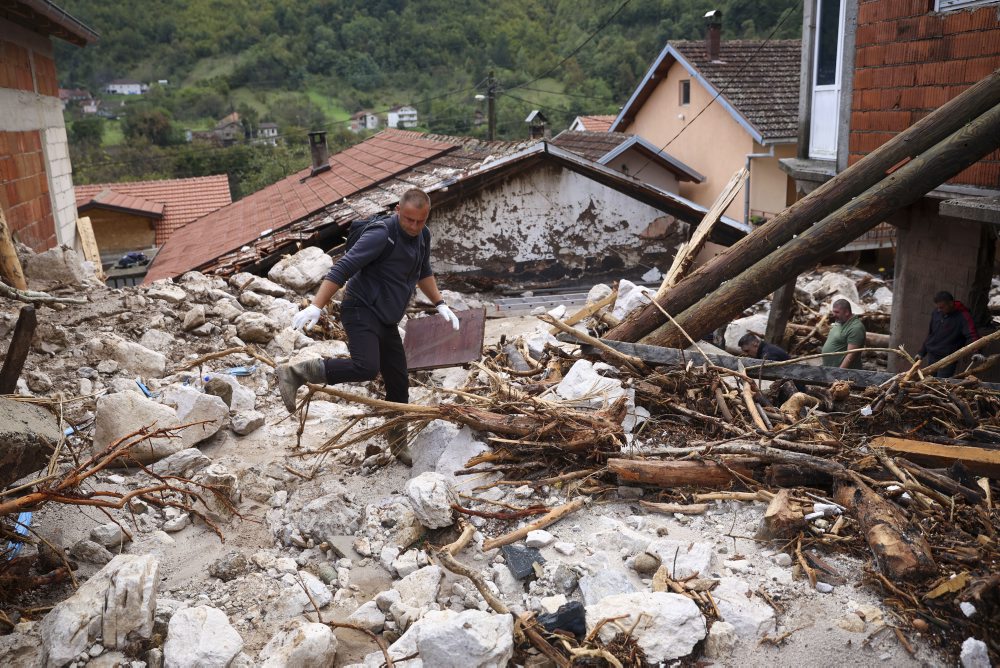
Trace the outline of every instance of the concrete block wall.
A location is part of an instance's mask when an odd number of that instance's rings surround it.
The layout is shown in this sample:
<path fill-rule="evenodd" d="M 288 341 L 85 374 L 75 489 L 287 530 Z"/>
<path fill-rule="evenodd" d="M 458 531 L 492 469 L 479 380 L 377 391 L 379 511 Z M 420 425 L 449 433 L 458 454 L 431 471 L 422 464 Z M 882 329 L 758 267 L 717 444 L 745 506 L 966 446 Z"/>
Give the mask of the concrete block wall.
<path fill-rule="evenodd" d="M 76 246 L 76 210 L 67 138 L 58 91 L 51 39 L 0 18 L 0 202 L 14 237 L 39 251 L 61 244 Z"/>
<path fill-rule="evenodd" d="M 934 12 L 934 0 L 859 0 L 855 44 L 855 65 L 850 123 L 848 162 L 852 164 L 992 72 L 1000 66 L 1000 12 L 995 4 L 954 11 Z M 996 151 L 948 182 L 994 188 L 1000 183 L 1000 151 Z"/>

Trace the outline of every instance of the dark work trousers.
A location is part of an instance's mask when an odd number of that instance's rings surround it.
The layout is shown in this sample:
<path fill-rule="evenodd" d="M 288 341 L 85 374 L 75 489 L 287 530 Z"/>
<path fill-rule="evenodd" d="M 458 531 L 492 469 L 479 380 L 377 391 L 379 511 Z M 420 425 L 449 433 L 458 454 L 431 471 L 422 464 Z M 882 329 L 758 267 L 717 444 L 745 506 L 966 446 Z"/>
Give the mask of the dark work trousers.
<path fill-rule="evenodd" d="M 404 347 L 396 324 L 387 325 L 381 322 L 373 312 L 365 306 L 343 304 L 341 310 L 341 320 L 347 333 L 350 359 L 334 358 L 324 359 L 327 384 L 373 380 L 380 372 L 386 388 L 386 400 L 399 403 L 408 403 L 408 374 Z"/>
<path fill-rule="evenodd" d="M 934 375 L 939 378 L 949 378 L 953 376 L 957 369 L 957 361 L 938 370 Z M 944 357 L 938 357 L 929 353 L 926 356 L 926 366 L 935 363 Z"/>

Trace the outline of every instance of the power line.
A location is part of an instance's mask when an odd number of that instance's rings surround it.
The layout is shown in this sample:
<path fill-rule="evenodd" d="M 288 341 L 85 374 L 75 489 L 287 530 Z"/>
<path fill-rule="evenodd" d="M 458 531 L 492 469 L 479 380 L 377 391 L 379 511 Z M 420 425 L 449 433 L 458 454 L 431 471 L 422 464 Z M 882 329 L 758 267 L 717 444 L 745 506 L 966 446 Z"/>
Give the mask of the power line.
<path fill-rule="evenodd" d="M 624 2 L 607 17 L 588 37 L 566 56 L 556 65 L 538 76 L 520 84 L 511 87 L 510 90 L 525 86 L 545 78 L 559 69 L 578 53 L 607 26 L 611 23 L 611 21 L 633 0 L 624 0 Z"/>
<path fill-rule="evenodd" d="M 736 73 L 719 89 L 714 97 L 685 125 L 669 140 L 660 148 L 658 152 L 664 151 L 689 127 L 730 87 L 770 41 L 784 22 L 793 11 L 794 7 L 788 7 L 778 22 L 766 38 L 744 62 Z M 636 177 L 651 163 L 651 159 L 647 159 L 645 163 L 632 174 Z"/>
<path fill-rule="evenodd" d="M 570 93 L 554 91 L 549 91 L 535 88 L 531 88 L 524 86 L 514 87 L 523 89 L 522 90 L 534 92 L 551 95 L 598 101 L 610 104 L 615 102 L 613 99 Z"/>

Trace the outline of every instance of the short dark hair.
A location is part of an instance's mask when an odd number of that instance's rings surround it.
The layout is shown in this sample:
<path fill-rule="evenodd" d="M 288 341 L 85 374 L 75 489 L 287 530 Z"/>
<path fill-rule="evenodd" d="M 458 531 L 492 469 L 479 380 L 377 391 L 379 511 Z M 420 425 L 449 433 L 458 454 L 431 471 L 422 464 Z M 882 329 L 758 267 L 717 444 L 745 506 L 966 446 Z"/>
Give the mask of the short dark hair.
<path fill-rule="evenodd" d="M 420 189 L 412 188 L 403 193 L 402 197 L 400 198 L 399 205 L 412 204 L 422 209 L 430 206 L 430 199 L 427 193 Z"/>
<path fill-rule="evenodd" d="M 748 332 L 741 337 L 738 342 L 738 346 L 742 348 L 753 343 L 760 343 L 760 338 L 756 335 L 750 332 Z"/>
<path fill-rule="evenodd" d="M 950 292 L 946 291 L 940 291 L 934 295 L 933 302 L 936 304 L 942 303 L 953 302 L 954 301 L 954 297 Z"/>
<path fill-rule="evenodd" d="M 852 309 L 851 304 L 847 299 L 837 299 L 832 303 L 832 307 L 838 307 L 836 308 L 846 309 L 847 313 L 852 313 Z"/>

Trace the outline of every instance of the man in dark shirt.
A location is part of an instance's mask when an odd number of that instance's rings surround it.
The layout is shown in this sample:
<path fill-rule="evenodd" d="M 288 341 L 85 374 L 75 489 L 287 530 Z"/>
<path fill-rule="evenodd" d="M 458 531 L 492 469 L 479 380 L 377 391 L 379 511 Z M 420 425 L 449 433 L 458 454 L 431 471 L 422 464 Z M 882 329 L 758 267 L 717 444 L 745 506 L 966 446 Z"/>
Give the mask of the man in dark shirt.
<path fill-rule="evenodd" d="M 412 189 L 402 195 L 395 214 L 381 221 L 369 224 L 354 245 L 328 272 L 310 305 L 295 315 L 292 321 L 294 330 L 317 324 L 322 309 L 345 283 L 345 295 L 341 305 L 341 318 L 348 337 L 350 359 L 319 358 L 279 366 L 277 373 L 280 393 L 289 413 L 295 410 L 296 390 L 307 382 L 330 384 L 372 380 L 381 373 L 388 401 L 408 403 L 408 375 L 406 357 L 398 329 L 398 324 L 416 287 L 420 289 L 455 330 L 459 330 L 459 320 L 443 301 L 430 266 L 430 235 L 425 226 L 430 212 L 430 199 L 422 190 Z M 386 436 L 392 450 L 403 463 L 409 463 L 405 424 Z"/>
<path fill-rule="evenodd" d="M 969 343 L 979 338 L 971 313 L 960 301 L 956 301 L 951 293 L 942 290 L 934 296 L 935 309 L 932 313 L 927 336 L 918 354 L 929 365 L 957 351 Z M 955 373 L 957 362 L 940 369 L 935 375 L 942 378 L 950 377 Z"/>
<path fill-rule="evenodd" d="M 748 333 L 739 339 L 738 345 L 745 356 L 763 360 L 774 361 L 785 361 L 790 359 L 789 354 L 780 347 L 763 341 L 756 335 L 752 333 Z"/>

